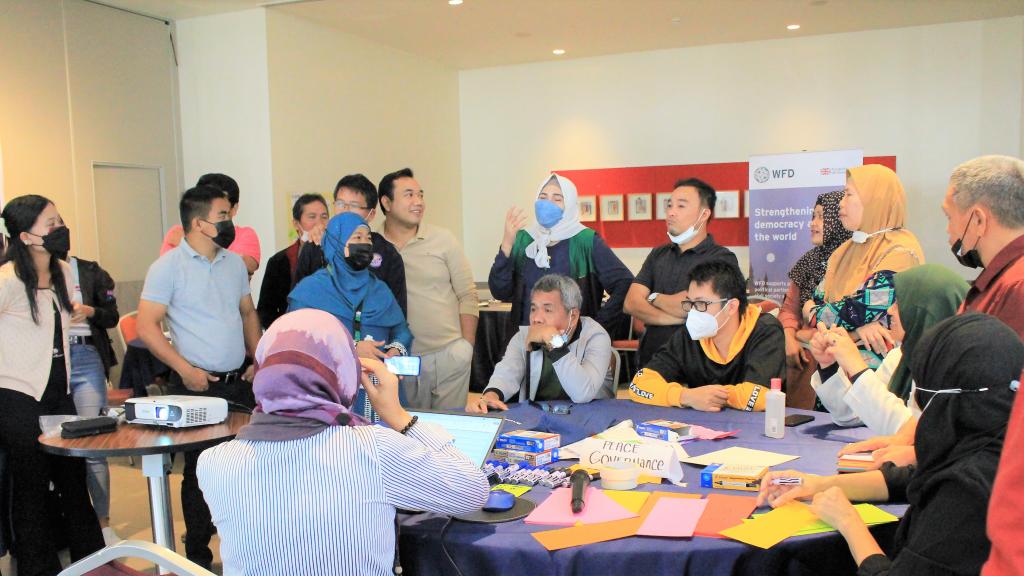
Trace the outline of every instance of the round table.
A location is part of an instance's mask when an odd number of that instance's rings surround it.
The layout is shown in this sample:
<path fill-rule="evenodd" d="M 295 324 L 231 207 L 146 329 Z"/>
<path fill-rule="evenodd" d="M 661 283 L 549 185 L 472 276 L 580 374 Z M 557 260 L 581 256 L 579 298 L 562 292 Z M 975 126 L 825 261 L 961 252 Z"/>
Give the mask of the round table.
<path fill-rule="evenodd" d="M 561 574 L 753 574 L 852 574 L 857 572 L 843 538 L 836 532 L 790 538 L 766 551 L 726 538 L 673 539 L 634 537 L 549 552 L 529 534 L 558 527 L 526 524 L 522 520 L 499 524 L 472 524 L 455 521 L 444 531 L 448 518 L 430 513 L 402 516 L 400 551 L 405 572 L 421 575 L 454 573 L 443 551 L 447 550 L 464 575 L 489 573 L 534 575 Z M 726 431 L 739 430 L 734 438 L 711 441 L 694 441 L 683 446 L 691 457 L 732 446 L 740 446 L 800 456 L 773 469 L 793 469 L 816 474 L 836 474 L 836 453 L 844 444 L 870 437 L 867 428 L 838 428 L 825 413 L 791 409 L 786 412 L 813 415 L 816 420 L 787 430 L 783 440 L 763 437 L 764 413 L 751 413 L 728 409 L 718 413 L 642 405 L 626 400 L 603 400 L 573 406 L 569 415 L 557 415 L 526 404 L 515 404 L 507 412 L 503 431 L 519 429 L 540 430 L 561 433 L 563 445 L 575 442 L 629 418 L 635 423 L 664 418 Z M 699 467 L 683 463 L 685 489 L 665 483 L 658 485 L 642 484 L 636 489 L 741 495 L 753 494 L 748 492 L 702 489 L 699 485 Z M 870 527 L 882 542 L 894 534 L 896 523 Z M 523 496 L 540 504 L 551 490 L 536 486 Z M 884 509 L 901 517 L 906 507 L 901 505 L 879 505 Z"/>
<path fill-rule="evenodd" d="M 175 550 L 168 474 L 171 466 L 170 454 L 175 453 L 202 450 L 231 439 L 235 436 L 240 428 L 249 422 L 250 414 L 230 412 L 227 419 L 219 424 L 186 428 L 174 428 L 135 424 L 120 423 L 115 432 L 73 439 L 63 439 L 59 435 L 50 437 L 40 435 L 39 440 L 42 450 L 55 455 L 84 458 L 141 456 L 143 474 L 148 480 L 153 537 L 156 544 Z"/>

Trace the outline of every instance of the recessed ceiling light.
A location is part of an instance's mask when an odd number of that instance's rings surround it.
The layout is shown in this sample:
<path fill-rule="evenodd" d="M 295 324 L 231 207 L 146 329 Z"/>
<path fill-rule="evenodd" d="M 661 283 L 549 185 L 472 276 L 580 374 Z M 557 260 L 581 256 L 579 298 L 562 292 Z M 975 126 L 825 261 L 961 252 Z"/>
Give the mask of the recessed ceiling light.
<path fill-rule="evenodd" d="M 565 54 L 565 50 L 563 49 L 555 49 L 551 52 L 555 55 L 563 55 Z"/>
<path fill-rule="evenodd" d="M 787 26 L 787 29 L 792 31 L 793 30 L 797 30 L 801 28 L 802 27 L 798 24 L 791 24 Z"/>
<path fill-rule="evenodd" d="M 463 0 L 448 0 L 448 4 L 454 6 L 461 5 L 463 2 Z"/>

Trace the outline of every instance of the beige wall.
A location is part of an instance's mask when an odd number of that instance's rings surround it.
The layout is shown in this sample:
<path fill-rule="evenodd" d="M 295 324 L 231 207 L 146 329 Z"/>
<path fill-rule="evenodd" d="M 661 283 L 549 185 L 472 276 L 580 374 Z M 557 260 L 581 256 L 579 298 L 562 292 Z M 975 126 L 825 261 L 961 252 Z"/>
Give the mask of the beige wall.
<path fill-rule="evenodd" d="M 44 195 L 54 200 L 61 208 L 66 219 L 75 222 L 69 111 L 61 2 L 54 0 L 0 0 L 0 123 L 0 140 L 3 146 L 4 201 L 16 196 L 32 193 Z"/>
<path fill-rule="evenodd" d="M 909 227 L 920 237 L 928 259 L 967 274 L 949 254 L 940 205 L 950 171 L 956 164 L 980 154 L 1022 154 L 1022 87 L 1024 83 L 1024 17 L 953 24 L 669 50 L 467 71 L 460 74 L 464 240 L 477 280 L 485 279 L 500 240 L 502 219 L 510 203 L 530 208 L 538 179 L 548 170 L 743 161 L 753 154 L 860 148 L 868 155 L 896 155 L 899 173 L 908 193 Z M 616 250 L 634 271 L 649 250 Z"/>
<path fill-rule="evenodd" d="M 4 193 L 7 199 L 34 192 L 53 199 L 72 230 L 73 250 L 87 258 L 99 257 L 92 172 L 94 161 L 162 167 L 165 190 L 178 190 L 178 172 L 175 71 L 169 37 L 169 27 L 161 22 L 78 0 L 0 0 L 0 113 L 0 139 L 3 143 Z M 168 210 L 174 205 L 176 195 L 171 193 L 167 201 Z"/>
<path fill-rule="evenodd" d="M 427 195 L 427 220 L 462 236 L 458 90 L 457 72 L 432 61 L 336 31 L 308 20 L 268 7 L 267 26 L 274 194 L 279 249 L 289 242 L 291 195 L 314 191 L 330 195 L 337 180 L 347 173 L 362 172 L 376 184 L 385 173 L 407 166 L 412 167 Z"/>

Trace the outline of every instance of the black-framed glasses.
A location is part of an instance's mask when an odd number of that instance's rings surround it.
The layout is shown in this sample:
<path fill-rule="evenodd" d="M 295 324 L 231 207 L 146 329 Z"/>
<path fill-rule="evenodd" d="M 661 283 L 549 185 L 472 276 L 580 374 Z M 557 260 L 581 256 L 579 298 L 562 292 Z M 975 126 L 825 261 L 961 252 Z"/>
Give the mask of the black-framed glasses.
<path fill-rule="evenodd" d="M 706 312 L 709 305 L 716 303 L 724 303 L 729 301 L 730 299 L 726 298 L 726 299 L 707 301 L 700 300 L 696 301 L 687 300 L 683 300 L 681 304 L 683 312 L 689 312 L 692 310 L 696 310 L 700 312 Z"/>

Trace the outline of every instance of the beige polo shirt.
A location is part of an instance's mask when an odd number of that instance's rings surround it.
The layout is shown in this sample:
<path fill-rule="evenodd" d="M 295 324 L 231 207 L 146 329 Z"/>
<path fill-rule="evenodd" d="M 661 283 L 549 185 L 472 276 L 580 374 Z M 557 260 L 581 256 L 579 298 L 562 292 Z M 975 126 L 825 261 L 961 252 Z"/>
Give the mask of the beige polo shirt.
<path fill-rule="evenodd" d="M 421 223 L 415 237 L 399 250 L 404 261 L 408 306 L 408 323 L 414 336 L 412 354 L 427 354 L 437 351 L 462 337 L 460 321 L 460 314 L 479 316 L 478 295 L 470 266 L 459 242 L 449 230 Z"/>

